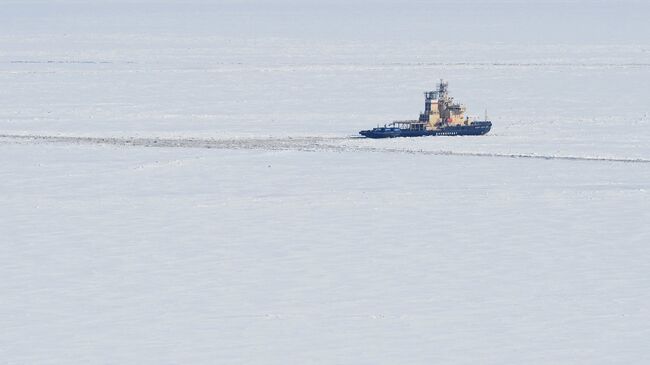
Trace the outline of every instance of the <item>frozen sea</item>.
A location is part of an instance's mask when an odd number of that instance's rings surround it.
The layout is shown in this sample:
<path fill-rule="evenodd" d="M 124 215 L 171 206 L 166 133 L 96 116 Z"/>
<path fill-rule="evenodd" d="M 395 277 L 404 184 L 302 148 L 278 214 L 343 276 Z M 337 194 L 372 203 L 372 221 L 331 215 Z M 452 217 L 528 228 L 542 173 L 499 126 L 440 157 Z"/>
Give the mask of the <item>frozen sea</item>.
<path fill-rule="evenodd" d="M 3 1 L 0 21 L 0 364 L 647 364 L 650 360 L 650 121 L 650 6 L 643 1 L 331 1 L 118 1 Z M 423 107 L 423 93 L 443 78 L 449 81 L 451 94 L 477 116 L 487 113 L 495 125 L 488 136 L 368 140 L 355 137 L 358 131 L 395 119 L 414 119 Z"/>

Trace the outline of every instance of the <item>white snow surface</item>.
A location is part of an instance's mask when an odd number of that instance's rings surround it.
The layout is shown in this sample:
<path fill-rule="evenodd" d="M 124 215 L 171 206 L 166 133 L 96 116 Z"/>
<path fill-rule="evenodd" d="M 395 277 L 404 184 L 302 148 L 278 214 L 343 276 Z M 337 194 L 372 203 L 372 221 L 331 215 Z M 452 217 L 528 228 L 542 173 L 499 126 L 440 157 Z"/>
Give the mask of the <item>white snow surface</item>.
<path fill-rule="evenodd" d="M 375 1 L 121 1 L 5 1 L 0 16 L 0 342 L 0 364 L 647 364 L 650 360 L 650 132 L 650 29 L 645 18 L 650 8 L 644 1 Z M 487 136 L 372 140 L 355 137 L 357 132 L 394 119 L 415 119 L 423 106 L 423 91 L 434 88 L 440 77 L 449 81 L 451 93 L 477 116 L 487 111 L 495 126 Z"/>

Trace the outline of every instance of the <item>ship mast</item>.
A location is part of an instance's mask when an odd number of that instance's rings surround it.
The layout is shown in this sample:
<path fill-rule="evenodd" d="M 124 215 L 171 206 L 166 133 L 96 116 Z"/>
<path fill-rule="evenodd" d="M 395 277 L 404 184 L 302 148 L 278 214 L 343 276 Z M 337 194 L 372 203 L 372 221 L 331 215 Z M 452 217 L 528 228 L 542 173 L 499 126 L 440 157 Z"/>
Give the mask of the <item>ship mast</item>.
<path fill-rule="evenodd" d="M 441 79 L 438 88 L 438 95 L 439 93 L 438 102 L 438 106 L 441 122 L 444 124 L 448 123 L 450 118 L 450 114 L 449 107 L 451 103 L 451 99 L 448 94 L 448 83 Z"/>

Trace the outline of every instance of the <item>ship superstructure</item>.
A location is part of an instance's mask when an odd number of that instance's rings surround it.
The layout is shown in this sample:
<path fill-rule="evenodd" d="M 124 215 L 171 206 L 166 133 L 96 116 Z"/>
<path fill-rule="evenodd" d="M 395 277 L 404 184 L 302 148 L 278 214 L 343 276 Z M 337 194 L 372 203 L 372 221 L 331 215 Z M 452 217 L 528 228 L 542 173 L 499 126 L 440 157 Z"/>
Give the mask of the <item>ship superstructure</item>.
<path fill-rule="evenodd" d="M 366 137 L 375 138 L 409 137 L 414 136 L 437 135 L 482 135 L 487 133 L 491 128 L 492 123 L 486 119 L 482 121 L 472 120 L 465 115 L 466 110 L 465 106 L 454 101 L 453 97 L 450 97 L 448 93 L 448 83 L 441 80 L 436 91 L 429 91 L 425 92 L 425 107 L 418 120 L 393 121 L 386 126 L 358 132 Z"/>

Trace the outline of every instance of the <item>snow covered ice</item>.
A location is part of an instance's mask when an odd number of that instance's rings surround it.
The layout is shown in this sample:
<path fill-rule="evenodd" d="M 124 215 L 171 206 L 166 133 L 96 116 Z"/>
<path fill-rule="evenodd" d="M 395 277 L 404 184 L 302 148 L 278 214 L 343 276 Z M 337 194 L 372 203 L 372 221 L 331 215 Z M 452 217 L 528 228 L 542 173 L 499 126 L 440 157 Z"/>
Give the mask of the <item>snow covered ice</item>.
<path fill-rule="evenodd" d="M 433 364 L 644 364 L 650 362 L 650 247 L 650 107 L 650 29 L 645 18 L 650 9 L 643 1 L 477 1 L 428 3 L 415 1 L 300 2 L 296 1 L 150 2 L 5 1 L 0 21 L 0 364 L 118 363 L 123 364 Z M 488 136 L 378 140 L 351 138 L 359 131 L 393 119 L 414 119 L 422 107 L 422 94 L 442 78 L 449 80 L 451 92 L 478 116 L 487 108 L 494 127 Z"/>

